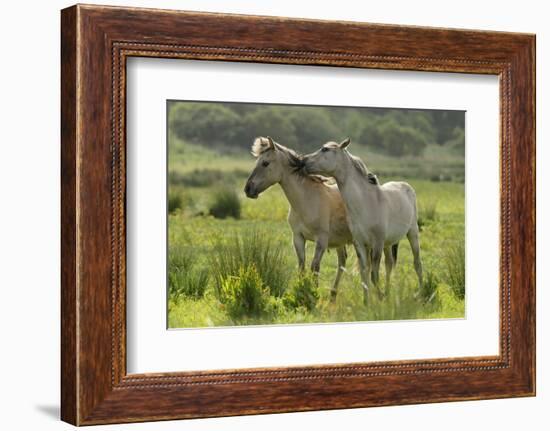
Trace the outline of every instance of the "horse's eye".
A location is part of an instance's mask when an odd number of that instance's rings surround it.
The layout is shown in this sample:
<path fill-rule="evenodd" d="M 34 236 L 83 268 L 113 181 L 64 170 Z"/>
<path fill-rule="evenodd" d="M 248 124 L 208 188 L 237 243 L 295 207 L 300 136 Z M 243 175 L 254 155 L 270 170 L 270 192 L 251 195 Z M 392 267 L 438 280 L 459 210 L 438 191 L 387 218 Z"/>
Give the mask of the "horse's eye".
<path fill-rule="evenodd" d="M 327 148 L 327 147 L 323 147 L 321 150 L 321 152 L 326 152 L 330 150 Z"/>
<path fill-rule="evenodd" d="M 266 161 L 263 161 L 262 165 L 263 167 L 267 167 L 268 166 L 270 162 Z"/>

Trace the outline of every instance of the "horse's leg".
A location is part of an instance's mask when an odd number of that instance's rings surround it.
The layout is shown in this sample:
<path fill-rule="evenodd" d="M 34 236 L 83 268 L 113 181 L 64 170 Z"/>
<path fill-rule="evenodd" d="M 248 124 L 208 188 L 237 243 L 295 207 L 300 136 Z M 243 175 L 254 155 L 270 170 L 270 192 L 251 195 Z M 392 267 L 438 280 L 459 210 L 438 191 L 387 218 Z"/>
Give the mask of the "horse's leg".
<path fill-rule="evenodd" d="M 410 244 L 414 259 L 414 267 L 418 278 L 419 288 L 421 290 L 423 283 L 423 275 L 422 264 L 420 258 L 419 232 L 417 225 L 416 225 L 415 227 L 411 228 L 407 234 L 408 239 Z"/>
<path fill-rule="evenodd" d="M 331 302 L 334 302 L 336 299 L 337 291 L 341 276 L 346 264 L 347 254 L 345 246 L 337 248 L 338 265 L 336 277 L 333 284 L 331 291 Z"/>
<path fill-rule="evenodd" d="M 386 271 L 386 293 L 389 293 L 390 285 L 390 279 L 392 270 L 394 265 L 394 261 L 393 257 L 392 248 L 391 246 L 384 248 L 385 269 Z"/>
<path fill-rule="evenodd" d="M 293 233 L 293 242 L 298 261 L 299 270 L 303 272 L 305 267 L 305 239 L 302 234 L 298 233 Z"/>
<path fill-rule="evenodd" d="M 320 271 L 320 263 L 323 255 L 328 246 L 328 235 L 319 235 L 317 239 L 316 244 L 315 250 L 313 258 L 311 265 L 311 270 L 315 277 L 316 282 L 318 282 L 319 273 Z"/>
<path fill-rule="evenodd" d="M 371 275 L 373 283 L 376 287 L 378 291 L 379 296 L 382 296 L 382 293 L 380 289 L 379 282 L 379 271 L 381 259 L 383 248 L 383 244 L 376 244 L 372 249 L 372 275 Z"/>
<path fill-rule="evenodd" d="M 358 241 L 354 241 L 354 245 L 358 260 L 360 269 L 360 273 L 362 282 L 361 284 L 363 292 L 363 301 L 366 306 L 368 303 L 368 289 L 371 262 L 370 253 L 370 249 L 365 244 Z"/>

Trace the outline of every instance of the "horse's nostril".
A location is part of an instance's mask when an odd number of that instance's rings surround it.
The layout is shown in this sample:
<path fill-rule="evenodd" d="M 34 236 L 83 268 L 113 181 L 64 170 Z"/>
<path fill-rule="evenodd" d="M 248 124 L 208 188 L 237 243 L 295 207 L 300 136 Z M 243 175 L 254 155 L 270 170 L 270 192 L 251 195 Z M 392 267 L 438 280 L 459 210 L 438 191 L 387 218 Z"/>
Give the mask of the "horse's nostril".
<path fill-rule="evenodd" d="M 250 190 L 250 185 L 248 182 L 245 186 L 245 189 L 244 190 L 246 194 L 249 194 Z"/>

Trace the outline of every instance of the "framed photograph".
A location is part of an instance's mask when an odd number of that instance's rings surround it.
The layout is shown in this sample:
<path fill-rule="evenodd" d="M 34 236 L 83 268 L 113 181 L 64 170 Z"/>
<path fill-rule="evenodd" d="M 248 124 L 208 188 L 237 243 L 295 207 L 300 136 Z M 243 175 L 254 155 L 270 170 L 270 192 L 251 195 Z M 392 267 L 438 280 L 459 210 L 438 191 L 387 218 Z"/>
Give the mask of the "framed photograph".
<path fill-rule="evenodd" d="M 62 56 L 62 350 L 61 415 L 66 422 L 82 425 L 528 396 L 535 395 L 535 35 L 523 34 L 79 5 L 62 10 L 61 42 Z"/>

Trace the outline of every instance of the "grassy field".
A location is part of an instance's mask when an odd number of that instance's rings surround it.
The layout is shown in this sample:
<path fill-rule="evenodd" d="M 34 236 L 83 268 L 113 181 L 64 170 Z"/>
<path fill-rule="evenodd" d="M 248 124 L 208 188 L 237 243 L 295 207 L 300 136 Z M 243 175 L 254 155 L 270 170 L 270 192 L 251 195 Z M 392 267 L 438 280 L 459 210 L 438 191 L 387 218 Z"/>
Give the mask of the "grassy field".
<path fill-rule="evenodd" d="M 424 267 L 425 281 L 422 291 L 418 292 L 410 248 L 406 240 L 401 241 L 397 266 L 392 276 L 392 286 L 388 289 L 382 281 L 383 298 L 371 293 L 368 306 L 363 304 L 356 258 L 352 246 L 348 248 L 349 260 L 335 302 L 330 302 L 330 287 L 337 268 L 335 251 L 329 251 L 323 258 L 318 286 L 307 276 L 299 275 L 287 220 L 288 204 L 279 186 L 275 185 L 255 200 L 247 199 L 242 191 L 247 176 L 254 165 L 253 157 L 242 154 L 221 154 L 198 146 L 170 145 L 169 188 L 169 276 L 168 321 L 171 328 L 265 324 L 447 318 L 464 317 L 464 206 L 463 161 L 439 153 L 437 148 L 427 149 L 424 160 L 411 158 L 398 160 L 379 155 L 368 154 L 360 147 L 351 150 L 362 157 L 383 182 L 395 179 L 408 181 L 417 191 L 421 229 L 421 255 Z M 308 243 L 307 263 L 310 263 L 314 248 L 313 243 Z M 384 267 L 382 263 L 380 280 L 384 280 Z M 223 218 L 227 207 L 231 216 Z M 429 162 L 432 152 L 434 163 Z"/>

